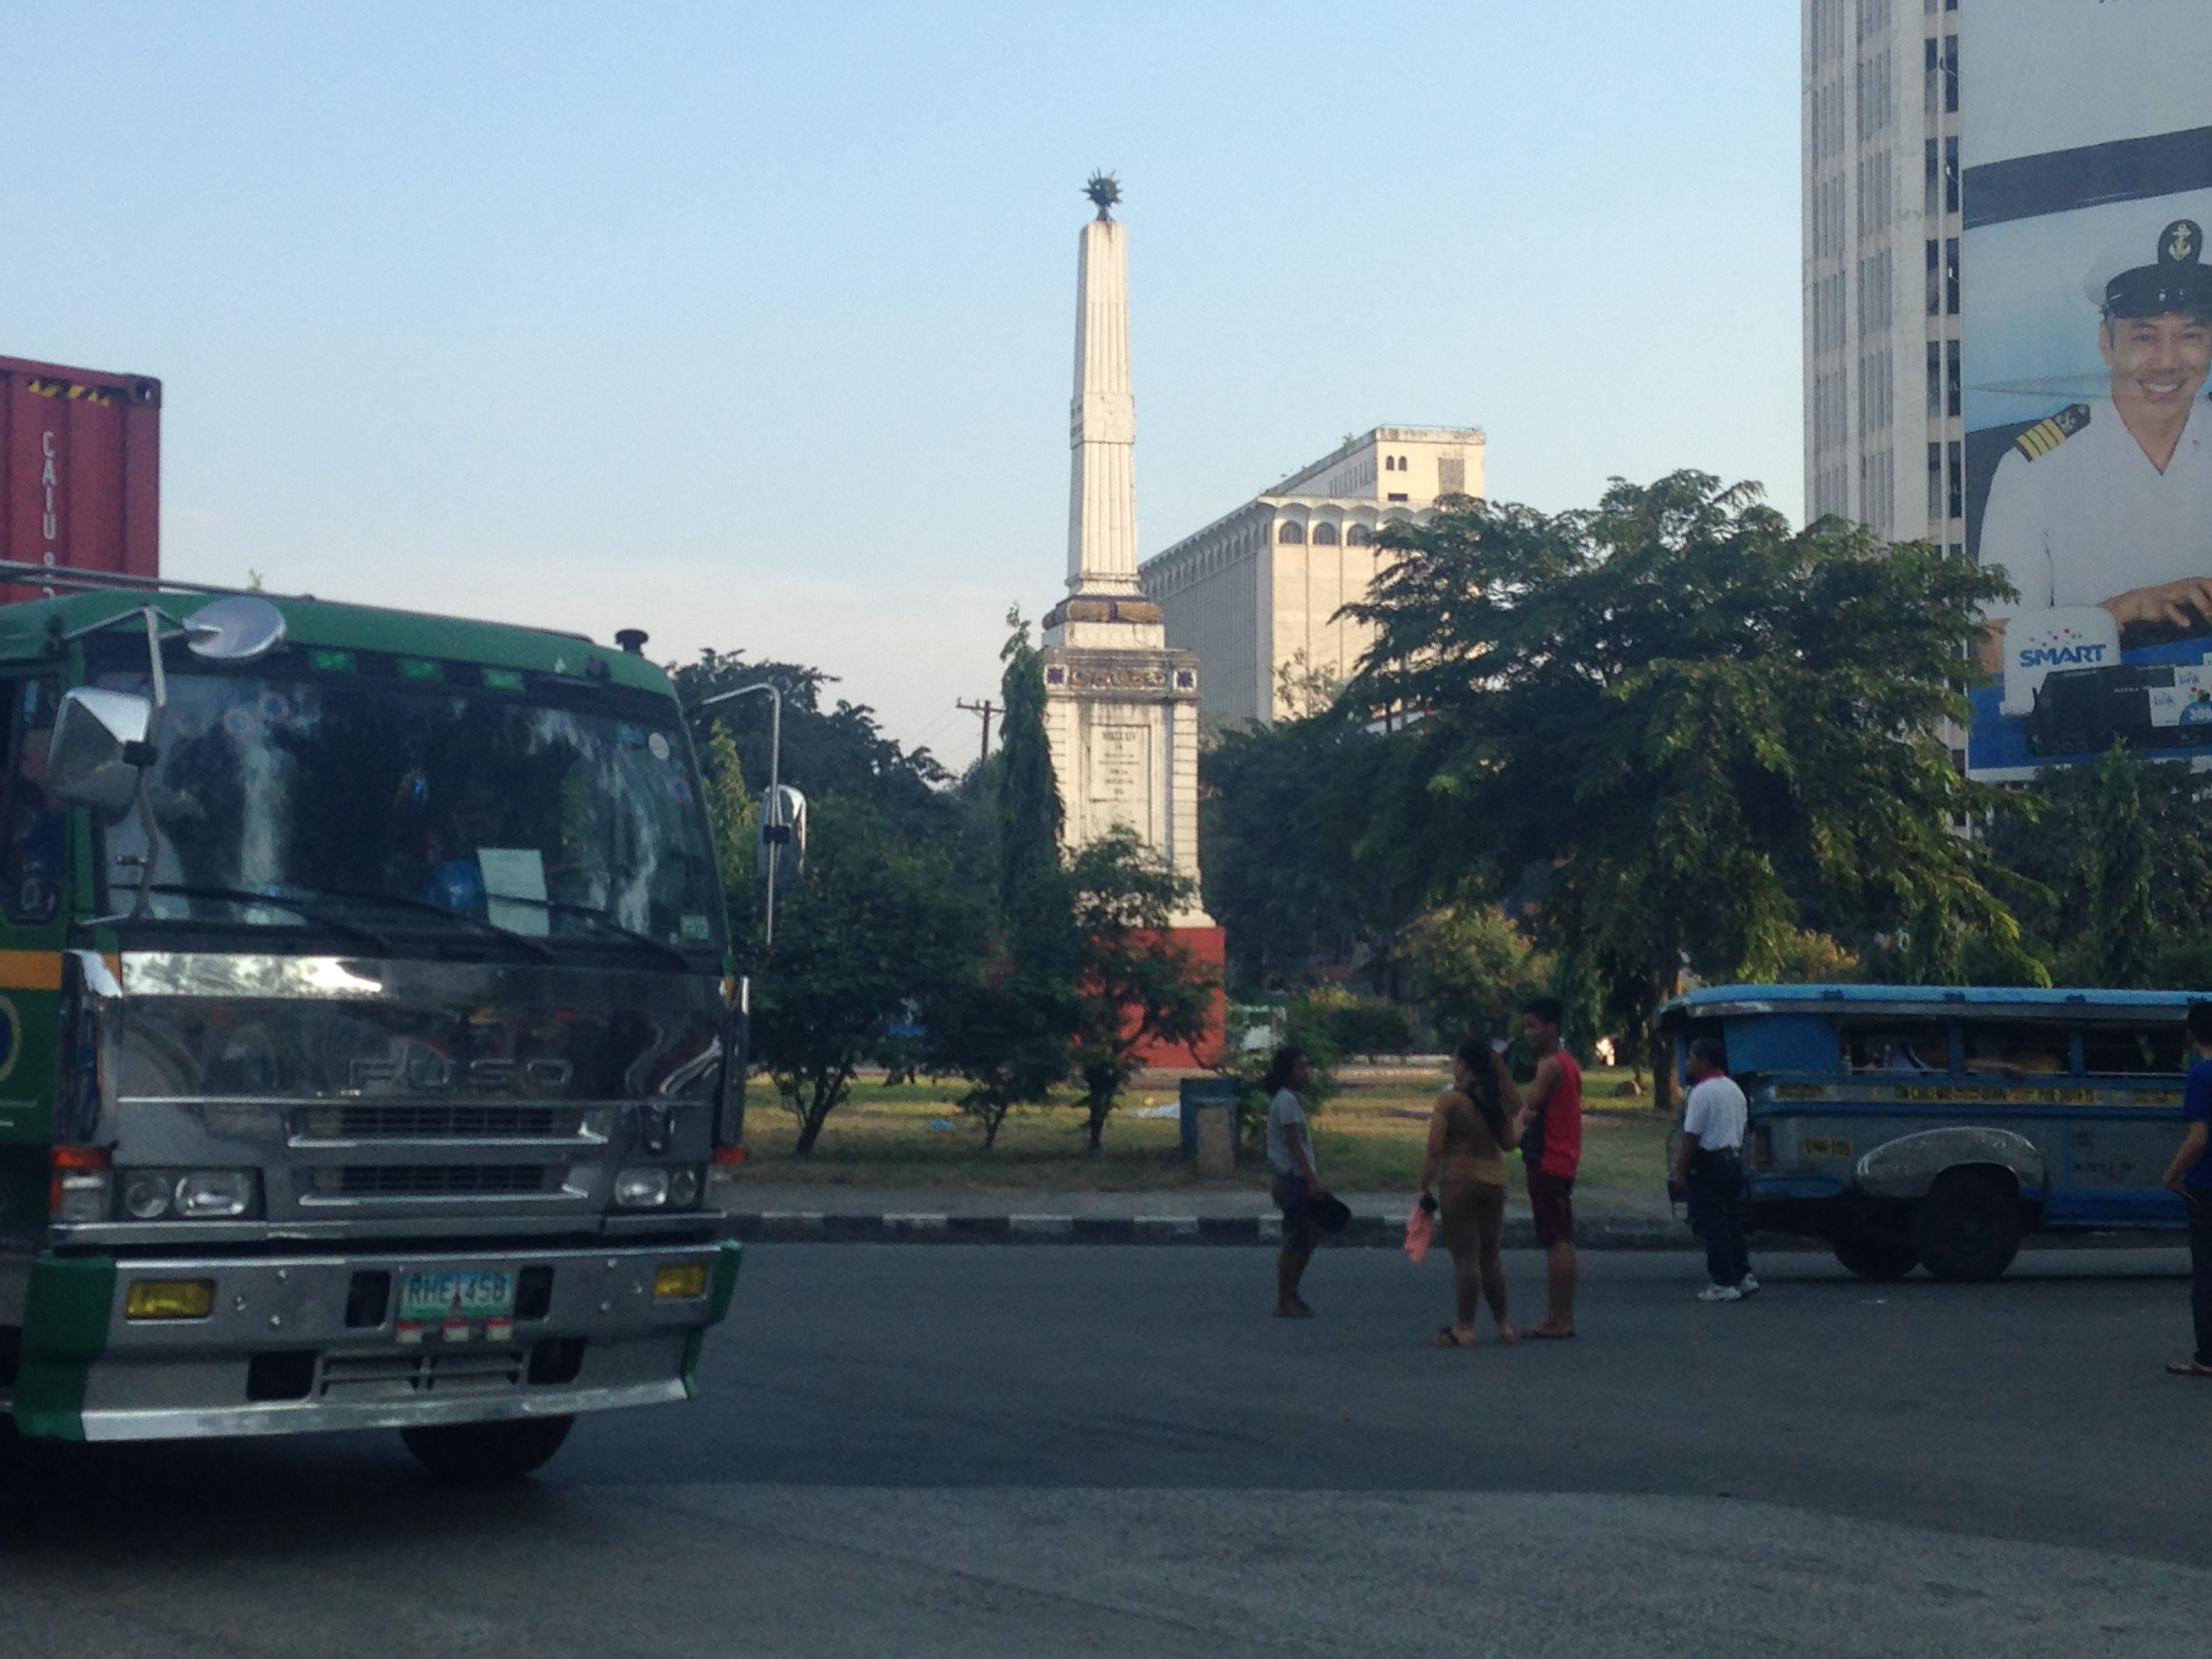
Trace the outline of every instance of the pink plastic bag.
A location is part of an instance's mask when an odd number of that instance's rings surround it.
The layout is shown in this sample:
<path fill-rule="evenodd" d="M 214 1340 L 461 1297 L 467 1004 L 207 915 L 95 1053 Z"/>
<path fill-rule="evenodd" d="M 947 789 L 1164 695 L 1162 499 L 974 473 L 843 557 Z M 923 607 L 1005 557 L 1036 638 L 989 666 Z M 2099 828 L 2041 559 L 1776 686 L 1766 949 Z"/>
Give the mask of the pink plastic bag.
<path fill-rule="evenodd" d="M 1425 1261 L 1432 1240 L 1434 1223 L 1431 1212 L 1417 1201 L 1407 1221 L 1403 1249 L 1411 1261 L 1418 1264 Z"/>

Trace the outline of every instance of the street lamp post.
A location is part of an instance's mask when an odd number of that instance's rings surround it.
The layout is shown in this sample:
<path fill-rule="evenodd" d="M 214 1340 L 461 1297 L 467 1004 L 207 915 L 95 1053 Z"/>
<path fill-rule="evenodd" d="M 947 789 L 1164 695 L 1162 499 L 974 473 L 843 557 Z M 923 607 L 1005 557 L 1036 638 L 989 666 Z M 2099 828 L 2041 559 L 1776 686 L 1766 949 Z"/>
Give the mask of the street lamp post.
<path fill-rule="evenodd" d="M 770 819 L 775 819 L 781 811 L 780 787 L 781 691 L 773 683 L 760 682 L 710 696 L 694 705 L 694 713 L 749 695 L 765 693 L 771 702 L 770 770 L 766 803 Z M 766 884 L 764 948 L 773 948 L 775 911 L 776 874 L 781 857 L 778 849 L 770 854 Z M 780 849 L 780 843 L 771 838 L 777 825 L 772 822 L 763 825 L 763 835 L 770 837 L 770 847 Z"/>

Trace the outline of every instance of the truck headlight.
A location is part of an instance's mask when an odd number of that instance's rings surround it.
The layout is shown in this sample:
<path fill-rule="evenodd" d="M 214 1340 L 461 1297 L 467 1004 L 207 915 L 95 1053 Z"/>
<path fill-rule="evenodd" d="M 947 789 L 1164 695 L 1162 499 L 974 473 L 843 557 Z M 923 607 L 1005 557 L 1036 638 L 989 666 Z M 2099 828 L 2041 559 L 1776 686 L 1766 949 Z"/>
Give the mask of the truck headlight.
<path fill-rule="evenodd" d="M 135 1221 L 219 1219 L 248 1217 L 259 1212 L 258 1178 L 252 1170 L 191 1170 L 171 1169 L 128 1169 L 116 1172 L 119 1186 L 115 1202 L 122 1218 Z"/>
<path fill-rule="evenodd" d="M 141 1171 L 129 1176 L 123 1188 L 121 1200 L 123 1210 L 131 1218 L 140 1220 L 157 1219 L 168 1212 L 172 1200 L 172 1181 L 167 1174 L 155 1171 Z"/>
<path fill-rule="evenodd" d="M 223 1218 L 246 1216 L 252 1209 L 255 1193 L 253 1175 L 249 1171 L 196 1171 L 181 1175 L 174 1187 L 174 1203 L 177 1214 L 183 1218 Z"/>
<path fill-rule="evenodd" d="M 623 1170 L 617 1178 L 614 1192 L 616 1206 L 624 1208 L 653 1208 L 666 1206 L 670 1197 L 670 1172 L 663 1168 L 641 1167 Z"/>

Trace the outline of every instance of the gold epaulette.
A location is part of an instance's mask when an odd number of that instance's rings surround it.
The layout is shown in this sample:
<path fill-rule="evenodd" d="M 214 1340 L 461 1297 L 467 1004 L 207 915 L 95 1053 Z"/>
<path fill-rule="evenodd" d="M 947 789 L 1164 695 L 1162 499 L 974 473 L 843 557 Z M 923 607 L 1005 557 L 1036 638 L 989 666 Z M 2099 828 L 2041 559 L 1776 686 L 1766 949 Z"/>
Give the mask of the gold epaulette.
<path fill-rule="evenodd" d="M 2015 448 L 2031 462 L 2039 458 L 2089 424 L 2092 410 L 2088 404 L 2075 404 L 2062 410 L 2027 428 L 2014 440 Z"/>

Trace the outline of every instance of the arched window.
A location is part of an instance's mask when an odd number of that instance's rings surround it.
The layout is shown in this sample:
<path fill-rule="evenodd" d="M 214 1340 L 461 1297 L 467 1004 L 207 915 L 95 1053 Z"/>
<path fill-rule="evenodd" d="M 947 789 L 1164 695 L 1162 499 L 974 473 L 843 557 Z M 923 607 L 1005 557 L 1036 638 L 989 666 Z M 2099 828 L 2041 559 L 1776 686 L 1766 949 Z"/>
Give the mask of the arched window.
<path fill-rule="evenodd" d="M 1293 520 L 1284 520 L 1279 532 L 1279 541 L 1285 544 L 1304 544 L 1306 540 L 1304 525 Z"/>
<path fill-rule="evenodd" d="M 1384 459 L 1384 471 L 1389 471 L 1395 470 L 1396 464 L 1395 456 L 1385 455 Z"/>
<path fill-rule="evenodd" d="M 1373 538 L 1371 530 L 1364 524 L 1354 523 L 1347 527 L 1346 533 L 1346 544 L 1353 546 L 1365 546 L 1372 544 Z"/>
<path fill-rule="evenodd" d="M 1339 535 L 1336 525 L 1325 521 L 1314 525 L 1311 535 L 1312 542 L 1317 544 L 1335 545 L 1339 541 Z"/>

